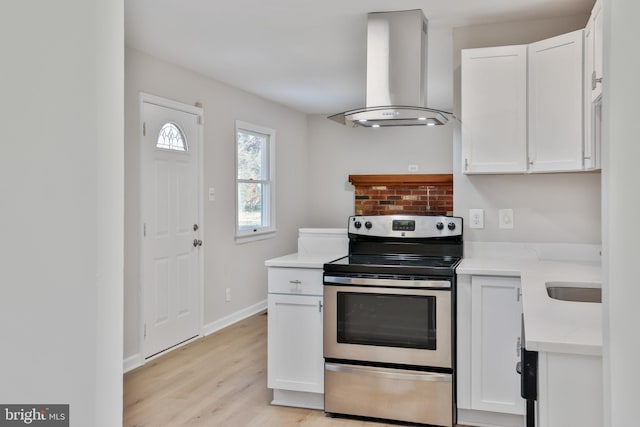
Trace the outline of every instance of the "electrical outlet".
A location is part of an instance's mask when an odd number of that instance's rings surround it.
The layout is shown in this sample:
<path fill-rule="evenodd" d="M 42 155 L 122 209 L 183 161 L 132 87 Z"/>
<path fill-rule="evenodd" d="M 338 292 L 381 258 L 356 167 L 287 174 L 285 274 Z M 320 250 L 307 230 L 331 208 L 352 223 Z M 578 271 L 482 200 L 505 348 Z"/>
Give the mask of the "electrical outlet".
<path fill-rule="evenodd" d="M 498 211 L 499 217 L 499 228 L 504 229 L 514 229 L 514 215 L 512 209 L 501 209 Z"/>
<path fill-rule="evenodd" d="M 470 228 L 481 229 L 485 228 L 484 227 L 484 213 L 483 209 L 470 209 L 469 212 L 469 216 Z"/>
<path fill-rule="evenodd" d="M 231 301 L 231 290 L 230 288 L 226 288 L 225 293 L 225 298 L 227 302 Z"/>
<path fill-rule="evenodd" d="M 408 165 L 408 171 L 411 172 L 418 172 L 419 168 L 419 166 L 417 165 Z"/>

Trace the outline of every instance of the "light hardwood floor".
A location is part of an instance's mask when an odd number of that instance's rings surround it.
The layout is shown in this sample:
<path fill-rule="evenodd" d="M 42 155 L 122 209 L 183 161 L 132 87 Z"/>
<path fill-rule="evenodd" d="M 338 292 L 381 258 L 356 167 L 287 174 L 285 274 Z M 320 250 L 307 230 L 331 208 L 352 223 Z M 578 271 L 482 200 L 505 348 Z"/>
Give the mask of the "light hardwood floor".
<path fill-rule="evenodd" d="M 251 317 L 153 360 L 124 376 L 124 416 L 123 425 L 127 427 L 206 426 L 243 427 L 247 426 L 274 427 L 300 426 L 319 427 L 383 427 L 392 425 L 367 421 L 326 417 L 322 411 L 274 406 L 270 405 L 271 393 L 266 384 L 267 354 L 267 315 L 263 313 Z"/>

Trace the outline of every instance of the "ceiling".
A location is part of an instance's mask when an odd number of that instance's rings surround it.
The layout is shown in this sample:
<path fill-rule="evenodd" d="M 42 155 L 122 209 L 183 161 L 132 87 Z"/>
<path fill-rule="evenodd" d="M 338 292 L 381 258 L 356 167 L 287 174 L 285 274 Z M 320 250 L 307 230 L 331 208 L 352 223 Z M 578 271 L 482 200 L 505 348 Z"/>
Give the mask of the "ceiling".
<path fill-rule="evenodd" d="M 366 16 L 368 12 L 422 8 L 431 26 L 451 27 L 575 15 L 588 13 L 595 0 L 279 0 L 125 0 L 125 38 L 127 45 L 169 62 L 174 63 L 220 81 L 309 114 L 333 113 L 364 106 L 366 51 Z"/>

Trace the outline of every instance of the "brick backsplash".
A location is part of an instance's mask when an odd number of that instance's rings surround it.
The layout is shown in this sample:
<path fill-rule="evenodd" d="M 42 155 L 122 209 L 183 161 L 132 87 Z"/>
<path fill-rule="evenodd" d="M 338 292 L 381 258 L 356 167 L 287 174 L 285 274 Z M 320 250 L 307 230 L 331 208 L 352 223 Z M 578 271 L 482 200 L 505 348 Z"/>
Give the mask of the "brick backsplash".
<path fill-rule="evenodd" d="M 355 187 L 355 215 L 381 215 L 396 214 L 419 215 L 451 215 L 453 211 L 453 180 L 447 180 L 444 175 L 375 175 L 376 179 L 358 179 L 364 177 L 372 177 L 364 175 L 351 175 L 350 180 Z M 440 179 L 430 179 L 435 176 Z"/>

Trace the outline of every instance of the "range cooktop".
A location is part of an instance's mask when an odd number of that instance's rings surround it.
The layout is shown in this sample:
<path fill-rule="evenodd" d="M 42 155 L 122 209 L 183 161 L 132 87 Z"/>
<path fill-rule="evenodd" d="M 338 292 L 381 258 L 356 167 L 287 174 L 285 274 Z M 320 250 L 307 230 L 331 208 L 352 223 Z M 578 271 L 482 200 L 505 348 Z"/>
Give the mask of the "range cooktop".
<path fill-rule="evenodd" d="M 463 248 L 462 237 L 462 219 L 457 217 L 435 216 L 413 216 L 385 215 L 383 216 L 353 216 L 349 218 L 349 255 L 324 265 L 325 272 L 330 273 L 392 275 L 425 275 L 450 276 L 455 274 L 455 268 L 461 260 Z"/>

